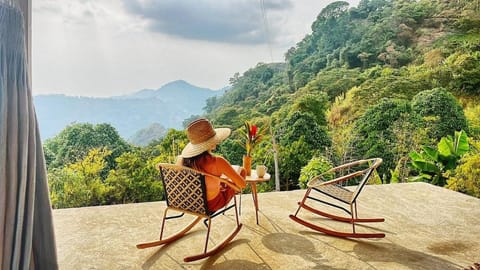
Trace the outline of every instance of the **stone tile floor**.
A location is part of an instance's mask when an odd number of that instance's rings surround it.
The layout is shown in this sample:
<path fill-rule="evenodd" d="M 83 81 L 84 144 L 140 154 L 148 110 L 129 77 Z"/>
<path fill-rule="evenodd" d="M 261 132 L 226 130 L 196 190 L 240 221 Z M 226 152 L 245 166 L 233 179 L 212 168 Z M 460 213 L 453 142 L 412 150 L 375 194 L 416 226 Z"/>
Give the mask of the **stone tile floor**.
<path fill-rule="evenodd" d="M 183 262 L 183 257 L 199 253 L 203 250 L 206 228 L 199 223 L 188 235 L 170 245 L 141 250 L 135 248 L 136 244 L 158 239 L 161 221 L 165 202 L 159 202 L 53 210 L 60 269 L 256 269 L 449 269 L 464 269 L 480 261 L 480 199 L 475 198 L 424 183 L 405 184 L 373 185 L 366 186 L 359 198 L 358 207 L 360 217 L 384 217 L 386 222 L 357 227 L 357 231 L 372 232 L 386 232 L 386 237 L 382 239 L 362 240 L 336 238 L 313 231 L 289 219 L 288 215 L 295 212 L 298 202 L 303 196 L 305 190 L 263 193 L 259 194 L 260 210 L 259 214 L 260 224 L 256 226 L 252 200 L 249 194 L 242 195 L 242 209 L 241 222 L 245 225 L 234 240 L 218 254 L 209 258 L 189 263 Z M 210 240 L 214 243 L 221 240 L 234 226 L 234 212 L 230 211 L 225 215 L 214 218 Z M 301 210 L 301 217 L 322 226 L 348 231 L 352 226 L 329 221 Z M 177 231 L 188 218 L 168 221 L 166 234 Z M 329 210 L 324 206 L 318 206 L 319 209 Z"/>

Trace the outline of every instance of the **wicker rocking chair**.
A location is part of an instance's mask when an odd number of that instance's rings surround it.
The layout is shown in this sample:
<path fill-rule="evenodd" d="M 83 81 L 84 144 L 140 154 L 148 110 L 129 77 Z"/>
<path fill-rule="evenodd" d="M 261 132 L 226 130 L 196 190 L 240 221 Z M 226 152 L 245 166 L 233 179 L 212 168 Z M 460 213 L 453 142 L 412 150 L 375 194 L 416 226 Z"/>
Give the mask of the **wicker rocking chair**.
<path fill-rule="evenodd" d="M 362 218 L 358 218 L 357 209 L 357 199 L 360 193 L 375 169 L 383 162 L 379 157 L 366 160 L 361 160 L 349 163 L 333 168 L 322 174 L 311 179 L 307 184 L 308 188 L 301 202 L 298 202 L 299 206 L 294 215 L 288 216 L 296 222 L 312 229 L 333 236 L 349 238 L 381 238 L 385 237 L 385 233 L 362 233 L 356 232 L 355 223 L 372 222 L 383 222 L 384 218 L 372 218 L 368 219 Z M 298 217 L 299 212 L 301 208 L 335 221 L 350 223 L 352 224 L 352 232 L 344 232 L 328 229 L 311 223 Z M 306 204 L 307 198 L 342 210 L 349 214 L 349 217 L 339 216 L 318 210 Z M 360 181 L 354 190 L 347 189 L 341 185 L 346 183 L 360 177 Z M 326 196 L 330 201 L 320 199 L 319 196 L 313 196 L 312 190 L 318 195 Z M 348 204 L 350 209 L 346 209 L 342 204 Z M 340 176 L 337 175 L 343 172 L 344 174 Z M 330 179 L 335 178 L 332 180 L 325 180 L 325 178 Z"/>
<path fill-rule="evenodd" d="M 231 205 L 215 212 L 210 211 L 207 204 L 205 182 L 206 173 L 200 172 L 190 168 L 169 164 L 158 164 L 165 191 L 167 207 L 164 212 L 159 240 L 147 243 L 138 244 L 137 248 L 141 249 L 163 245 L 173 242 L 181 238 L 197 224 L 200 220 L 204 219 L 205 226 L 207 227 L 206 240 L 203 253 L 183 258 L 186 263 L 205 258 L 214 255 L 224 248 L 238 233 L 243 225 L 239 221 L 235 195 Z M 208 245 L 212 219 L 222 213 L 235 207 L 236 227 L 224 240 L 214 247 L 208 250 Z M 196 216 L 192 222 L 176 233 L 166 238 L 162 238 L 166 220 L 182 217 L 185 213 Z M 227 180 L 216 177 L 223 183 L 232 187 L 237 193 L 240 189 Z M 177 215 L 166 216 L 169 210 L 173 210 L 181 213 Z M 217 176 L 210 175 L 212 178 Z"/>

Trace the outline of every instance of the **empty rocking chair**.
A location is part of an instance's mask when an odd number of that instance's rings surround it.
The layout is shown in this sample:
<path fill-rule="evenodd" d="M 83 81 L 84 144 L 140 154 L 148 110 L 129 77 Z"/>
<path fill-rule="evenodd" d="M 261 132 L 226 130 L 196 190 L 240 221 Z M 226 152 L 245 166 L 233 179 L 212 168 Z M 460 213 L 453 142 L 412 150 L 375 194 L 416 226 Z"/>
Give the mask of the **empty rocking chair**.
<path fill-rule="evenodd" d="M 205 182 L 205 176 L 208 175 L 212 177 L 216 177 L 187 167 L 160 163 L 158 165 L 165 190 L 167 207 L 164 212 L 161 228 L 159 240 L 147 243 L 138 244 L 137 248 L 141 249 L 163 245 L 173 242 L 181 238 L 197 224 L 200 220 L 205 219 L 204 222 L 207 227 L 206 240 L 203 253 L 183 258 L 185 262 L 193 261 L 205 258 L 214 255 L 226 246 L 238 233 L 243 225 L 239 221 L 235 195 L 233 198 L 233 204 L 216 212 L 209 211 L 207 204 Z M 231 208 L 235 208 L 236 226 L 234 230 L 220 243 L 208 251 L 208 245 L 212 219 L 216 216 L 223 213 Z M 185 213 L 196 216 L 192 222 L 176 233 L 168 237 L 164 238 L 163 233 L 166 220 L 182 217 Z M 228 181 L 217 177 L 223 183 L 231 187 L 238 192 L 240 189 Z M 182 213 L 178 215 L 167 216 L 169 209 Z"/>
<path fill-rule="evenodd" d="M 322 174 L 311 179 L 307 184 L 308 188 L 294 215 L 288 216 L 293 220 L 303 225 L 312 229 L 332 236 L 354 238 L 381 238 L 385 237 L 385 233 L 359 233 L 355 231 L 355 223 L 372 222 L 383 222 L 385 218 L 372 218 L 368 219 L 362 218 L 358 218 L 357 209 L 357 198 L 373 172 L 382 162 L 382 158 L 371 158 L 373 159 L 361 160 L 345 164 L 331 169 Z M 352 224 L 352 232 L 342 232 L 329 229 L 316 225 L 298 217 L 298 213 L 302 208 L 314 213 L 333 220 Z M 339 216 L 324 212 L 314 208 L 306 204 L 307 198 L 334 207 L 341 209 L 350 215 L 351 217 Z M 362 178 L 354 190 L 347 189 L 341 185 L 352 181 L 356 178 Z M 314 197 L 312 191 L 318 192 L 318 195 L 326 196 L 335 202 L 330 202 Z M 348 210 L 340 204 L 346 204 L 350 206 Z M 337 175 L 342 172 L 347 173 L 340 176 Z"/>

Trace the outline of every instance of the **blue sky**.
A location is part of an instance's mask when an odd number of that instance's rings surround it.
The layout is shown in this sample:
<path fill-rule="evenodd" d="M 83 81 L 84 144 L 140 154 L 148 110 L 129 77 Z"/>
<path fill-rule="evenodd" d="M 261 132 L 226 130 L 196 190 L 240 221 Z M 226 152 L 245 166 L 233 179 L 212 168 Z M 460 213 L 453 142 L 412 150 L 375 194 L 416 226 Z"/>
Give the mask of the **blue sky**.
<path fill-rule="evenodd" d="M 325 0 L 156 0 L 34 0 L 32 14 L 33 94 L 63 94 L 75 96 L 92 96 L 101 97 L 127 94 L 143 89 L 156 89 L 169 82 L 181 79 L 197 86 L 216 90 L 228 85 L 229 80 L 237 71 L 241 74 L 261 62 L 284 62 L 284 53 L 311 32 L 311 25 L 322 8 L 333 1 Z M 356 6 L 359 0 L 348 0 L 351 5 Z"/>

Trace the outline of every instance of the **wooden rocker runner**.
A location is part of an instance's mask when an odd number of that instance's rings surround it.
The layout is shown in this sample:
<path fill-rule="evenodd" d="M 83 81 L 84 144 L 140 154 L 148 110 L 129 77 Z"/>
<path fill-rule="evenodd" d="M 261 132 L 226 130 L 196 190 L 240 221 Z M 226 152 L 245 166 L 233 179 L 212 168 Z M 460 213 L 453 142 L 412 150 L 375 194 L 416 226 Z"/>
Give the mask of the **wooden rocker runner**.
<path fill-rule="evenodd" d="M 239 221 L 235 195 L 233 198 L 233 204 L 223 209 L 216 212 L 211 212 L 208 208 L 206 196 L 205 177 L 208 174 L 186 167 L 162 163 L 158 165 L 165 190 L 167 207 L 164 212 L 159 240 L 147 243 L 138 244 L 137 248 L 141 249 L 163 245 L 173 242 L 181 238 L 197 224 L 200 220 L 205 219 L 204 222 L 207 227 L 206 240 L 203 252 L 197 255 L 189 256 L 184 258 L 185 263 L 205 258 L 214 255 L 224 248 L 238 233 L 243 225 Z M 235 208 L 236 225 L 235 229 L 221 242 L 216 246 L 208 250 L 208 245 L 212 219 L 218 215 L 223 213 L 231 208 Z M 166 220 L 182 217 L 185 213 L 196 216 L 192 222 L 176 233 L 166 238 L 162 238 Z M 223 183 L 230 186 L 239 193 L 240 189 L 226 180 L 210 175 L 217 178 Z M 169 210 L 181 212 L 179 215 L 167 216 Z"/>
<path fill-rule="evenodd" d="M 385 218 L 358 218 L 357 209 L 357 198 L 373 172 L 382 162 L 382 158 L 371 158 L 373 159 L 361 160 L 345 164 L 331 169 L 322 174 L 311 179 L 307 184 L 308 188 L 301 202 L 298 202 L 299 206 L 295 214 L 288 216 L 293 220 L 305 226 L 317 231 L 333 236 L 349 238 L 381 238 L 385 237 L 385 233 L 362 233 L 356 232 L 355 223 L 383 222 Z M 302 208 L 316 214 L 333 220 L 352 224 L 352 232 L 342 232 L 325 228 L 311 223 L 298 217 L 298 213 Z M 318 210 L 306 204 L 307 198 L 342 210 L 349 214 L 349 217 L 339 216 Z M 318 196 L 314 197 L 312 191 L 318 192 L 318 195 L 326 196 L 341 204 L 349 204 L 349 210 L 341 205 L 320 199 Z M 361 179 L 356 188 L 352 191 L 340 185 L 351 182 L 356 178 Z M 337 175 L 342 172 L 347 173 L 340 176 Z M 333 180 L 324 180 L 333 178 Z"/>

